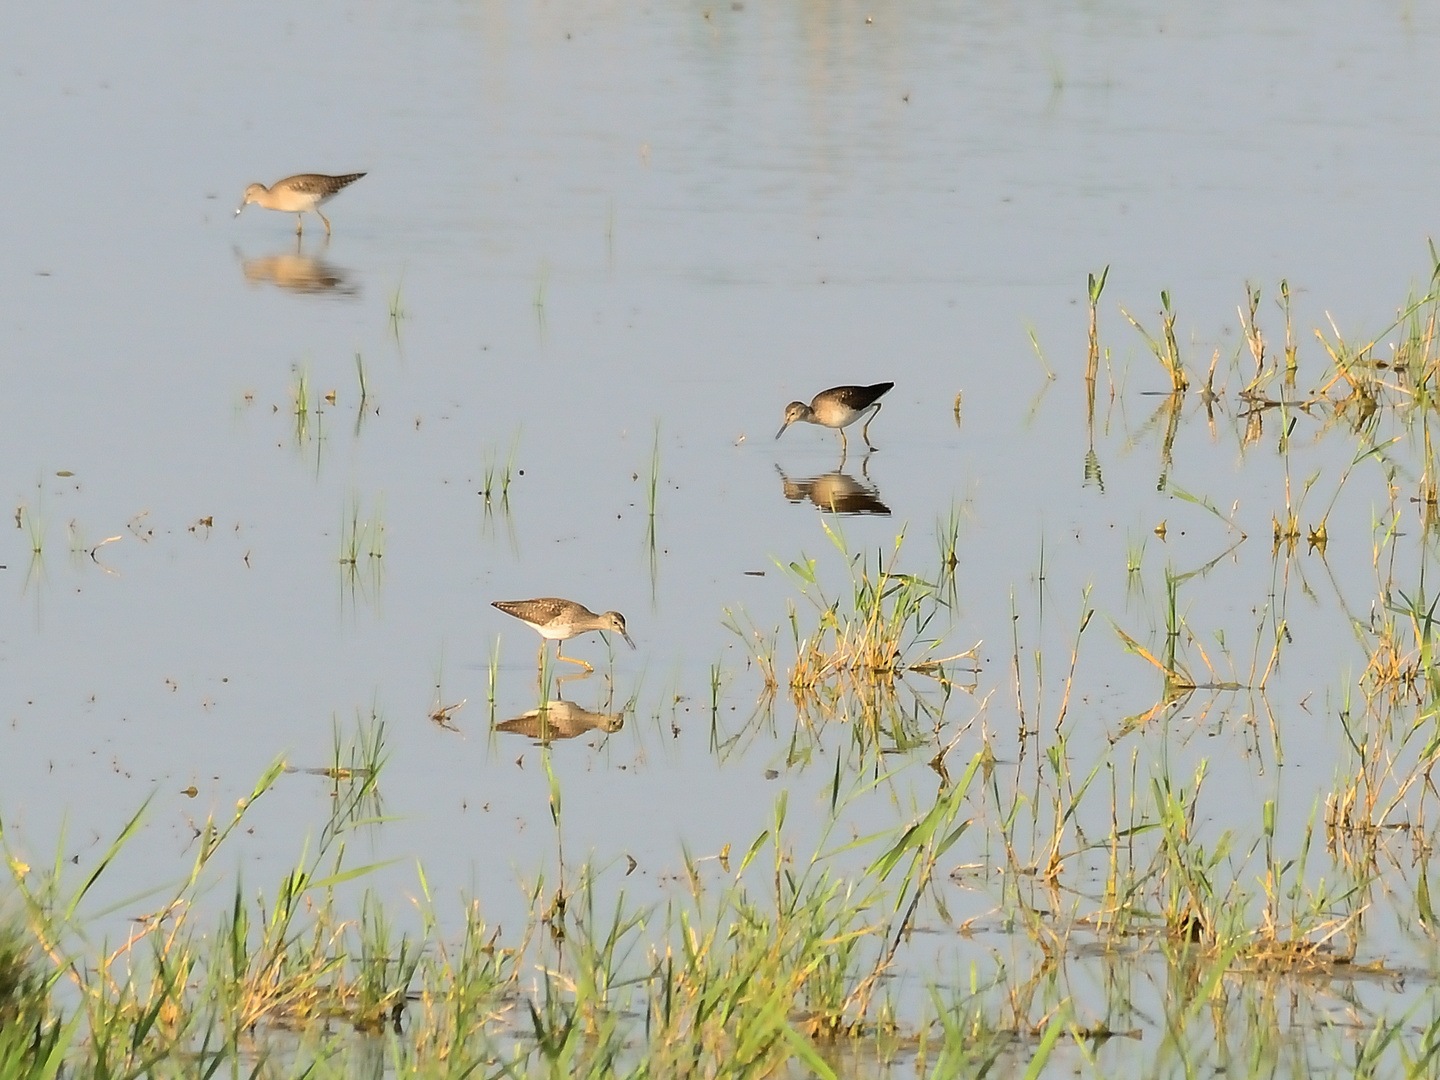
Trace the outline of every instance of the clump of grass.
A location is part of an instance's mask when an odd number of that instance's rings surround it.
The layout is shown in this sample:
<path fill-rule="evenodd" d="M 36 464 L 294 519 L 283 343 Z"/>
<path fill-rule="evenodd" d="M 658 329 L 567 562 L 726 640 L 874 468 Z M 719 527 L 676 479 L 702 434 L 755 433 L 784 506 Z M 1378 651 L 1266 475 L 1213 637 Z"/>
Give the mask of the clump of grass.
<path fill-rule="evenodd" d="M 367 403 L 369 394 L 367 378 L 362 354 L 358 350 L 355 354 L 355 360 L 359 393 L 359 410 L 363 412 Z"/>
<path fill-rule="evenodd" d="M 1142 534 L 1138 542 L 1132 538 L 1127 538 L 1126 557 L 1126 572 L 1129 577 L 1138 574 L 1142 567 L 1145 551 L 1149 540 Z"/>
<path fill-rule="evenodd" d="M 740 609 L 724 608 L 721 624 L 741 639 L 745 646 L 750 660 L 760 673 L 764 694 L 773 694 L 779 687 L 776 663 L 777 639 L 778 631 L 762 632 Z"/>
<path fill-rule="evenodd" d="M 1170 377 L 1174 394 L 1181 394 L 1188 388 L 1189 382 L 1174 333 L 1175 313 L 1172 309 L 1168 292 L 1161 290 L 1161 329 L 1159 339 L 1151 336 L 1134 316 L 1122 307 L 1121 312 L 1143 337 L 1151 351 Z"/>
<path fill-rule="evenodd" d="M 1043 368 L 1047 382 L 1054 381 L 1057 377 L 1055 372 L 1045 356 L 1043 349 L 1039 341 L 1037 332 L 1034 326 L 1027 324 L 1026 329 L 1027 336 L 1036 355 Z M 960 397 L 957 393 L 955 407 L 957 426 L 959 425 L 959 413 Z"/>
<path fill-rule="evenodd" d="M 789 680 L 792 690 L 811 690 L 837 676 L 890 683 L 908 667 L 925 659 L 938 641 L 921 642 L 937 610 L 935 585 L 896 569 L 903 540 L 902 532 L 888 558 L 877 552 L 873 567 L 863 553 L 850 554 L 842 535 L 822 520 L 822 526 L 843 557 L 850 574 L 849 604 L 827 598 L 819 580 L 816 560 L 805 557 L 781 566 L 818 614 L 817 624 L 802 631 L 798 613 L 792 604 L 789 618 L 797 656 Z"/>
<path fill-rule="evenodd" d="M 1287 280 L 1281 279 L 1278 286 L 1280 295 L 1277 302 L 1282 312 L 1285 326 L 1285 360 L 1287 384 L 1293 386 L 1298 368 L 1298 346 L 1294 338 L 1290 291 Z"/>
<path fill-rule="evenodd" d="M 16 510 L 17 524 L 23 522 L 30 545 L 32 558 L 38 559 L 43 556 L 45 529 L 43 520 L 37 511 L 22 503 Z"/>
<path fill-rule="evenodd" d="M 785 841 L 788 800 L 782 795 L 776 802 L 772 825 L 751 842 L 725 889 L 706 889 L 698 861 L 687 856 L 688 903 L 669 917 L 672 944 L 649 950 L 645 966 L 654 972 L 647 981 L 648 1073 L 675 1076 L 697 1061 L 723 1061 L 746 1074 L 762 1075 L 794 1057 L 819 1076 L 836 1076 L 822 1049 L 876 1036 L 889 1010 L 875 1007 L 884 979 L 930 888 L 941 859 L 970 825 L 958 818 L 978 763 L 973 762 L 961 782 L 941 792 L 932 806 L 924 809 L 852 880 L 832 872 L 818 853 L 807 862 L 797 860 Z M 831 823 L 845 803 L 837 786 L 831 798 Z"/>
<path fill-rule="evenodd" d="M 521 433 L 518 429 L 512 438 L 507 455 L 503 463 L 498 462 L 495 447 L 486 449 L 483 462 L 481 487 L 478 493 L 482 500 L 487 521 L 497 503 L 503 515 L 508 517 L 510 510 L 508 494 L 516 473 L 516 460 Z"/>
<path fill-rule="evenodd" d="M 723 665 L 717 662 L 711 665 L 709 682 L 710 696 L 710 709 L 712 724 L 718 721 L 721 699 L 726 680 Z"/>
<path fill-rule="evenodd" d="M 400 322 L 410 316 L 403 305 L 403 288 L 404 274 L 403 270 L 389 299 L 389 320 L 391 332 L 398 344 L 400 337 Z"/>
<path fill-rule="evenodd" d="M 839 694 L 856 692 L 863 703 L 893 691 L 897 680 L 908 671 L 934 677 L 948 688 L 952 684 L 946 666 L 961 660 L 973 666 L 978 646 L 942 659 L 932 655 L 941 638 L 930 635 L 932 623 L 947 606 L 936 583 L 897 570 L 904 535 L 902 531 L 888 556 L 877 552 L 873 565 L 863 553 L 850 553 L 843 536 L 822 519 L 821 526 L 841 554 L 850 576 L 848 593 L 831 599 L 820 580 L 817 560 L 804 556 L 787 564 L 775 562 L 798 588 L 815 616 L 813 624 L 792 602 L 787 605 L 794 657 L 785 681 L 801 710 L 807 709 L 806 697 L 823 692 L 831 710 Z M 750 619 L 727 607 L 723 624 L 741 638 L 764 681 L 765 693 L 772 693 L 780 684 L 776 643 L 779 632 L 762 633 Z M 938 580 L 946 580 L 944 523 L 939 535 L 942 565 Z M 862 705 L 862 713 L 875 714 L 875 708 Z"/>
<path fill-rule="evenodd" d="M 655 422 L 650 462 L 647 479 L 647 514 L 652 523 L 651 532 L 653 538 L 653 521 L 656 515 L 658 496 L 660 465 L 660 450 L 661 422 L 658 417 Z"/>
<path fill-rule="evenodd" d="M 289 393 L 294 421 L 293 438 L 296 447 L 302 446 L 310 440 L 310 417 L 314 410 L 311 402 L 310 379 L 308 367 L 301 365 L 296 365 Z"/>
<path fill-rule="evenodd" d="M 546 309 L 548 286 L 552 268 L 547 260 L 542 259 L 536 272 L 536 283 L 532 303 L 536 313 L 537 325 L 542 335 L 546 328 L 547 318 Z"/>
<path fill-rule="evenodd" d="M 1261 298 L 1261 288 L 1246 282 L 1245 287 L 1245 304 L 1238 309 L 1242 334 L 1254 360 L 1255 368 L 1251 386 L 1257 384 L 1266 373 L 1266 342 L 1257 322 L 1257 314 Z"/>
<path fill-rule="evenodd" d="M 1108 264 L 1102 271 L 1098 278 L 1091 272 L 1087 277 L 1087 293 L 1089 322 L 1086 373 L 1085 378 L 1087 383 L 1091 385 L 1090 396 L 1093 404 L 1093 385 L 1097 379 L 1100 354 L 1098 331 L 1098 303 L 1108 277 Z M 1035 350 L 1039 352 L 1038 343 Z M 1035 339 L 1032 333 L 1032 344 Z"/>
<path fill-rule="evenodd" d="M 299 417 L 305 417 L 310 411 L 309 371 L 307 367 L 301 366 L 295 369 L 295 376 L 291 384 L 290 394 L 292 403 L 292 412 Z"/>
<path fill-rule="evenodd" d="M 331 815 L 315 851 L 284 876 L 271 901 L 248 899 L 239 885 L 216 933 L 207 936 L 194 925 L 190 913 L 219 851 L 241 830 L 252 807 L 266 797 L 286 769 L 280 761 L 270 767 L 227 820 L 211 817 L 197 830 L 192 871 L 152 913 L 136 920 L 129 938 L 114 952 L 95 954 L 84 929 L 80 906 L 138 832 L 147 807 L 143 805 L 121 828 L 97 862 L 72 886 L 60 857 L 49 870 L 35 871 L 17 854 L 11 834 L 0 830 L 23 920 L 54 968 L 52 976 L 34 976 L 30 949 L 0 934 L 0 987 L 15 1011 L 34 1016 L 46 978 L 67 977 L 85 1027 L 82 1058 L 116 1069 L 106 1075 L 139 1076 L 159 1061 L 197 1059 L 209 1068 L 240 1053 L 241 1034 L 261 1024 L 292 1024 L 339 1015 L 364 1028 L 404 999 L 418 962 L 407 939 L 395 941 L 388 922 L 367 906 L 357 929 L 336 914 L 335 888 L 374 869 L 345 866 L 343 837 L 356 826 L 374 820 L 379 772 L 384 763 L 383 724 L 373 717 L 352 747 L 337 737 L 334 766 L 316 771 L 333 779 Z"/>
<path fill-rule="evenodd" d="M 500 667 L 500 637 L 498 634 L 493 642 L 487 667 L 488 677 L 488 703 L 490 707 L 492 726 L 494 721 L 496 704 L 496 692 L 498 684 Z"/>
<path fill-rule="evenodd" d="M 944 592 L 952 606 L 958 601 L 956 571 L 959 565 L 958 552 L 961 523 L 961 510 L 959 504 L 952 501 L 945 517 L 937 519 L 935 529 L 939 558 L 938 591 Z"/>
<path fill-rule="evenodd" d="M 31 1034 L 48 1019 L 50 1011 L 49 998 L 50 980 L 42 970 L 38 943 L 10 917 L 0 918 L 0 1030 L 16 1028 Z"/>
<path fill-rule="evenodd" d="M 59 972 L 47 964 L 38 944 L 25 928 L 7 915 L 0 923 L 0 1074 L 8 1080 L 51 1080 L 62 1075 L 66 1061 L 76 1055 L 75 1043 L 79 1024 L 79 1013 L 67 1023 L 51 1012 L 50 990 Z"/>
<path fill-rule="evenodd" d="M 356 495 L 351 498 L 350 506 L 341 521 L 339 562 L 350 584 L 356 584 L 362 561 L 367 564 L 374 579 L 378 579 L 384 553 L 385 528 L 383 518 L 383 496 L 377 496 L 369 514 L 363 512 L 361 499 Z"/>
<path fill-rule="evenodd" d="M 16 529 L 24 528 L 30 545 L 32 568 L 42 560 L 47 528 L 43 511 L 44 497 L 44 481 L 43 474 L 35 483 L 35 497 L 33 505 L 23 502 L 17 505 L 15 512 Z"/>
<path fill-rule="evenodd" d="M 661 423 L 658 417 L 655 422 L 651 456 L 647 480 L 646 498 L 647 506 L 647 521 L 644 541 L 647 552 L 652 594 L 657 586 L 658 578 L 657 510 L 661 452 Z"/>

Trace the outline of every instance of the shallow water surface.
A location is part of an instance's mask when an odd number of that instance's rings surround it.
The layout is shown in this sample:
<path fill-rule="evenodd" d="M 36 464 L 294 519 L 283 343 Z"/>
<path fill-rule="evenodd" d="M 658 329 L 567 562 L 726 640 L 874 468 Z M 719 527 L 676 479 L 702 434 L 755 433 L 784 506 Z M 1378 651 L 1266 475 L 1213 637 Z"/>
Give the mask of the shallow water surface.
<path fill-rule="evenodd" d="M 1414 417 L 1351 432 L 1289 402 L 1324 390 L 1335 371 L 1316 332 L 1364 343 L 1427 286 L 1433 194 L 1436 14 L 1381 4 L 913 8 L 841 4 L 307 4 L 284 13 L 147 2 L 102 12 L 69 4 L 13 12 L 2 42 L 0 252 L 0 468 L 16 526 L 0 534 L 0 739 L 6 831 L 36 861 L 98 858 L 122 821 L 153 793 L 144 830 L 102 882 L 105 900 L 128 898 L 185 873 L 205 815 L 227 816 L 273 759 L 319 770 L 374 717 L 384 721 L 383 824 L 363 831 L 371 886 L 400 906 L 422 864 L 433 896 L 473 895 L 500 926 L 526 920 L 525 884 L 556 860 L 548 767 L 565 796 L 565 857 L 595 862 L 607 889 L 659 900 L 682 877 L 683 855 L 746 849 L 787 791 L 796 847 L 816 844 L 837 776 L 895 775 L 845 810 L 857 836 L 904 824 L 935 799 L 937 750 L 955 773 L 987 744 L 1010 775 L 1043 786 L 1032 736 L 1060 729 L 1074 778 L 1101 777 L 1071 827 L 1105 834 L 1113 806 L 1207 765 L 1195 829 L 1211 845 L 1229 829 L 1242 859 L 1273 801 L 1276 844 L 1290 852 L 1355 761 L 1340 721 L 1375 654 L 1365 633 L 1429 563 L 1428 528 L 1418 510 L 1429 447 Z M 906 674 L 887 697 L 787 695 L 784 678 L 820 610 L 851 591 L 847 558 L 938 581 L 947 533 L 955 537 L 954 583 L 906 661 L 976 650 L 973 676 Z M 537 688 L 536 636 L 489 602 L 548 594 L 624 612 L 637 651 L 590 633 L 566 644 L 595 675 Z M 300 770 L 258 803 L 242 845 L 245 882 L 273 883 L 327 819 L 329 780 Z M 839 383 L 896 382 L 864 441 L 800 423 L 775 440 L 785 403 Z M 290 215 L 234 207 L 249 181 L 366 170 L 297 240 Z M 1286 345 L 1280 281 L 1289 291 L 1301 379 L 1268 414 L 1240 396 L 1257 369 L 1241 327 L 1250 286 L 1273 364 Z M 927 912 L 923 947 L 907 950 L 904 998 L 987 953 Z M 949 914 L 978 920 L 986 948 L 1010 949 L 1009 884 L 956 871 Z M 1180 400 L 1122 309 L 1158 338 L 1165 289 L 1193 390 Z M 1431 938 L 1401 911 L 1373 917 L 1361 957 L 1393 965 Z M 1086 276 L 1110 267 L 1100 306 L 1101 377 L 1093 409 L 1085 398 Z M 1201 686 L 1154 714 L 1167 640 Z M 1326 522 L 1328 546 L 1271 547 L 1272 521 L 1297 504 L 1305 531 Z M 1398 1016 L 1434 978 L 1429 959 L 1405 995 L 1366 987 L 1367 1009 Z M 957 868 L 985 860 L 995 808 L 976 795 L 974 846 L 952 852 Z M 751 628 L 775 651 L 783 688 L 766 694 Z M 1072 890 L 1098 888 L 1102 870 L 1077 857 Z M 815 558 L 814 605 L 788 566 Z M 1417 786 L 1390 819 L 1424 820 Z M 1198 394 L 1215 357 L 1215 403 Z"/>

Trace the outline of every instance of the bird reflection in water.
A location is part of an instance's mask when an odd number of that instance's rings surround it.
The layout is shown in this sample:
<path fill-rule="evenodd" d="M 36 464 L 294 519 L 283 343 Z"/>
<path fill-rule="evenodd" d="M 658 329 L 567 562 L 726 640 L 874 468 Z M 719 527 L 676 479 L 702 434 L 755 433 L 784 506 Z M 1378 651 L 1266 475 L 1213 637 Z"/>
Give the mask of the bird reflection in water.
<path fill-rule="evenodd" d="M 545 743 L 557 740 L 574 738 L 591 731 L 610 733 L 620 730 L 624 722 L 624 713 L 599 713 L 590 711 L 563 699 L 547 701 L 545 706 L 531 710 L 515 718 L 497 724 L 494 730 L 521 735 Z"/>
<path fill-rule="evenodd" d="M 296 251 L 287 251 L 264 257 L 247 258 L 236 248 L 236 254 L 247 282 L 252 285 L 272 284 L 288 291 L 306 294 L 332 293 L 337 295 L 352 296 L 358 293 L 358 288 L 348 280 L 346 271 L 330 263 L 320 256 L 305 254 L 297 240 Z"/>
<path fill-rule="evenodd" d="M 888 516 L 892 511 L 879 497 L 875 487 L 839 470 L 815 477 L 792 479 L 777 465 L 782 481 L 784 497 L 792 503 L 809 499 L 820 511 L 842 514 Z"/>

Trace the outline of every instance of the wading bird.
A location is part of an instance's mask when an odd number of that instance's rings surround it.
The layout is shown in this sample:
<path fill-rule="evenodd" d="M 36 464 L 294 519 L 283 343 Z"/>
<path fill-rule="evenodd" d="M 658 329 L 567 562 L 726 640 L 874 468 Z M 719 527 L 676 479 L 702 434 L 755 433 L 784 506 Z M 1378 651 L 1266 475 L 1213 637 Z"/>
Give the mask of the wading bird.
<path fill-rule="evenodd" d="M 588 662 L 575 658 L 563 657 L 560 642 L 592 630 L 617 632 L 633 650 L 636 646 L 627 633 L 625 619 L 619 612 L 611 610 L 598 615 L 575 601 L 549 597 L 515 601 L 494 601 L 492 606 L 527 623 L 542 636 L 539 658 L 542 663 L 547 640 L 557 641 L 556 658 L 583 666 L 588 671 L 595 670 Z"/>
<path fill-rule="evenodd" d="M 259 183 L 252 183 L 245 190 L 243 201 L 236 211 L 236 217 L 253 201 L 264 208 L 297 214 L 297 236 L 302 233 L 304 212 L 314 212 L 324 223 L 328 237 L 331 232 L 330 223 L 320 210 L 320 206 L 350 184 L 366 175 L 364 172 L 337 176 L 318 174 L 298 174 L 278 181 L 269 188 Z"/>
<path fill-rule="evenodd" d="M 842 440 L 842 454 L 848 449 L 844 429 L 868 413 L 862 428 L 862 434 L 868 449 L 875 449 L 868 440 L 868 424 L 881 407 L 880 398 L 894 386 L 893 381 L 865 386 L 850 385 L 833 387 L 817 394 L 809 405 L 799 401 L 792 402 L 786 407 L 783 424 L 776 436 L 777 440 L 792 423 L 801 421 L 837 429 Z"/>

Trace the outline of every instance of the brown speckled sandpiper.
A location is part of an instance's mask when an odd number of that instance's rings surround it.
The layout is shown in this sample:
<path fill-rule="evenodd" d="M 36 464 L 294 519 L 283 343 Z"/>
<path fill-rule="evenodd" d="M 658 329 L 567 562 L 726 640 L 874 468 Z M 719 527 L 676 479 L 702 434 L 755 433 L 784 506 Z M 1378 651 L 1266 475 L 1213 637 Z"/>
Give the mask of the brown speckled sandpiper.
<path fill-rule="evenodd" d="M 617 632 L 633 650 L 636 646 L 627 633 L 625 619 L 619 612 L 611 611 L 597 614 L 580 604 L 566 599 L 547 597 L 515 601 L 494 601 L 493 606 L 532 626 L 543 638 L 539 656 L 542 662 L 548 639 L 557 641 L 556 658 L 581 665 L 588 671 L 595 670 L 587 661 L 562 656 L 560 642 L 592 630 Z"/>
<path fill-rule="evenodd" d="M 843 428 L 855 422 L 868 412 L 862 431 L 867 447 L 873 450 L 868 438 L 868 424 L 882 406 L 878 399 L 894 386 L 892 381 L 865 386 L 848 385 L 834 387 L 817 394 L 809 405 L 799 401 L 792 402 L 786 407 L 783 424 L 776 436 L 777 440 L 792 423 L 801 421 L 837 429 L 842 440 L 842 453 L 848 448 Z"/>
<path fill-rule="evenodd" d="M 320 206 L 350 184 L 367 174 L 362 172 L 337 176 L 318 174 L 297 174 L 278 181 L 269 188 L 259 183 L 251 183 L 245 191 L 243 200 L 236 212 L 237 216 L 252 202 L 268 209 L 297 213 L 297 235 L 302 234 L 303 212 L 314 212 L 325 225 L 327 236 L 331 233 L 330 223 L 320 210 Z"/>

